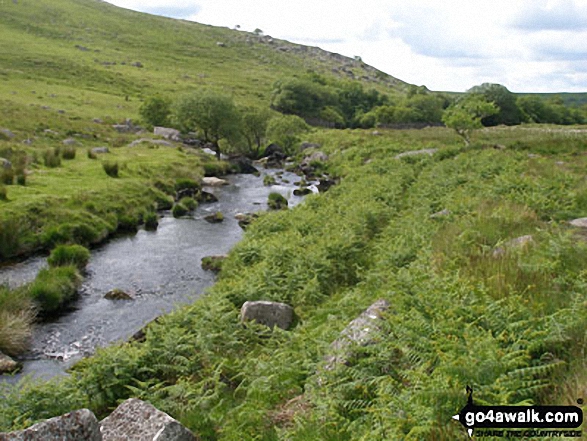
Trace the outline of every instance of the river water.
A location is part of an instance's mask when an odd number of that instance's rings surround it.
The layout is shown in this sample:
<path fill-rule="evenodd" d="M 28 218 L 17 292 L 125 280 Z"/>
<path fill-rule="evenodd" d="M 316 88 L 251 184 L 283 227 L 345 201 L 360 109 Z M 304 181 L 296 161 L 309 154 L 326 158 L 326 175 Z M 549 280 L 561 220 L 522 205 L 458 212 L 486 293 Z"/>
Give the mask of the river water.
<path fill-rule="evenodd" d="M 203 188 L 219 197 L 219 202 L 200 205 L 189 217 L 177 219 L 165 212 L 156 231 L 139 230 L 135 235 L 116 238 L 93 250 L 79 297 L 71 306 L 70 310 L 53 321 L 41 323 L 35 327 L 31 351 L 22 358 L 24 368 L 20 374 L 13 376 L 0 376 L 0 381 L 15 382 L 27 375 L 46 379 L 65 374 L 66 369 L 81 358 L 94 352 L 96 348 L 129 338 L 146 324 L 162 314 L 169 312 L 180 305 L 194 302 L 215 280 L 213 273 L 201 269 L 201 258 L 210 255 L 225 254 L 242 238 L 243 232 L 233 215 L 242 212 L 253 212 L 267 209 L 266 201 L 269 192 L 279 192 L 288 199 L 291 208 L 304 199 L 293 195 L 294 183 L 301 180 L 296 174 L 286 172 L 277 178 L 278 185 L 263 186 L 263 174 L 277 175 L 278 170 L 265 170 L 260 178 L 250 175 L 232 175 L 227 177 L 230 186 Z M 20 263 L 0 268 L 0 284 L 7 283 L 13 287 L 31 281 L 46 264 L 46 258 L 35 257 Z M 104 294 L 115 287 L 136 296 L 133 301 L 113 301 L 104 299 Z M 205 215 L 221 211 L 225 219 L 222 223 L 212 224 L 203 219 Z"/>

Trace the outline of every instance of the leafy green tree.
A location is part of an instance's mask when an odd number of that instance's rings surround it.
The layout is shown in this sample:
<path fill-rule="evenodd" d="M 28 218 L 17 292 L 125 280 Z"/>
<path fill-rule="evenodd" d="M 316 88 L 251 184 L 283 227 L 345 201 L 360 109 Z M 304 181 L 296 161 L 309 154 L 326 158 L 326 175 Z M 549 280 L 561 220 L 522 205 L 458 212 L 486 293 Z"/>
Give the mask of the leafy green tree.
<path fill-rule="evenodd" d="M 256 107 L 247 107 L 241 110 L 241 117 L 240 132 L 246 144 L 247 148 L 245 154 L 255 159 L 259 158 L 263 146 L 266 140 L 267 130 L 269 121 L 273 116 L 272 112 L 268 109 Z"/>
<path fill-rule="evenodd" d="M 516 96 L 504 86 L 499 84 L 486 83 L 472 88 L 467 93 L 479 94 L 485 97 L 487 101 L 492 102 L 498 107 L 498 112 L 487 116 L 481 119 L 484 126 L 494 126 L 502 124 L 509 125 L 516 125 L 521 123 L 523 119 L 522 113 L 518 107 L 516 101 Z"/>
<path fill-rule="evenodd" d="M 447 108 L 442 116 L 442 120 L 446 126 L 455 130 L 458 135 L 462 137 L 467 147 L 470 143 L 470 139 L 471 133 L 475 130 L 483 127 L 481 120 L 490 115 L 497 113 L 498 110 L 494 103 L 487 101 L 483 96 L 476 94 L 468 94 Z"/>
<path fill-rule="evenodd" d="M 233 141 L 238 137 L 240 125 L 240 116 L 232 98 L 224 95 L 209 91 L 199 91 L 192 94 L 184 96 L 178 99 L 175 104 L 173 110 L 175 120 L 180 130 L 186 132 L 197 130 L 205 142 L 211 143 L 218 159 L 221 153 L 219 144 L 220 140 L 225 139 L 229 141 Z"/>
<path fill-rule="evenodd" d="M 139 110 L 139 113 L 143 121 L 151 126 L 165 126 L 169 124 L 169 117 L 171 113 L 171 104 L 170 100 L 158 96 L 154 96 L 146 99 L 141 106 Z"/>
<path fill-rule="evenodd" d="M 281 115 L 271 119 L 268 124 L 267 133 L 269 139 L 282 147 L 287 155 L 290 155 L 294 153 L 294 148 L 300 141 L 299 135 L 303 133 L 308 132 L 310 128 L 303 119 L 295 115 Z"/>
<path fill-rule="evenodd" d="M 280 80 L 275 83 L 272 94 L 271 107 L 276 110 L 282 113 L 296 115 L 304 117 L 319 117 L 321 110 L 325 107 L 331 105 L 337 105 L 337 97 L 335 92 L 326 86 L 310 79 L 290 78 L 291 79 Z"/>

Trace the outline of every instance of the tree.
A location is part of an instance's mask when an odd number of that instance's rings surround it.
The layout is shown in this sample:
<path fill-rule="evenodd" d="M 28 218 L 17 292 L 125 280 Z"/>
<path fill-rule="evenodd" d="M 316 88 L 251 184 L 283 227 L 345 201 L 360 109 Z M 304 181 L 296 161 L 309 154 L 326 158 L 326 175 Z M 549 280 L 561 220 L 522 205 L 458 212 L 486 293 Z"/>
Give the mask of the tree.
<path fill-rule="evenodd" d="M 487 101 L 492 102 L 498 107 L 498 112 L 487 116 L 482 119 L 483 126 L 494 126 L 502 124 L 509 125 L 516 125 L 521 123 L 523 119 L 522 113 L 518 107 L 516 101 L 516 96 L 504 86 L 499 84 L 486 83 L 472 88 L 467 93 L 472 93 L 479 94 L 485 97 Z"/>
<path fill-rule="evenodd" d="M 146 98 L 139 110 L 139 114 L 144 122 L 152 126 L 164 126 L 168 125 L 171 112 L 171 104 L 169 100 L 157 96 Z"/>
<path fill-rule="evenodd" d="M 270 120 L 268 125 L 267 132 L 269 139 L 282 147 L 287 155 L 293 154 L 295 145 L 300 142 L 299 135 L 310 130 L 310 128 L 303 119 L 295 115 L 280 115 Z"/>
<path fill-rule="evenodd" d="M 448 127 L 454 129 L 458 135 L 462 137 L 467 147 L 470 143 L 470 138 L 472 131 L 483 127 L 481 119 L 498 112 L 498 110 L 494 103 L 487 101 L 483 96 L 476 94 L 468 94 L 447 108 L 444 112 L 442 119 L 443 123 Z"/>
<path fill-rule="evenodd" d="M 220 150 L 219 141 L 225 139 L 229 141 L 234 140 L 238 134 L 240 125 L 240 117 L 232 98 L 227 96 L 208 91 L 199 91 L 195 93 L 181 97 L 174 105 L 174 114 L 175 120 L 178 126 L 183 132 L 187 132 L 197 130 L 205 142 L 211 143 L 218 159 L 220 157 Z"/>
<path fill-rule="evenodd" d="M 291 78 L 275 82 L 272 94 L 271 107 L 280 112 L 286 114 L 291 114 L 311 118 L 319 117 L 321 111 L 324 107 L 337 104 L 337 97 L 335 92 L 326 86 L 310 79 Z"/>
<path fill-rule="evenodd" d="M 241 119 L 240 132 L 244 139 L 248 148 L 247 155 L 252 157 L 253 159 L 257 159 L 261 153 L 262 147 L 265 142 L 266 138 L 268 124 L 273 115 L 269 109 L 254 107 L 247 107 L 241 110 Z"/>

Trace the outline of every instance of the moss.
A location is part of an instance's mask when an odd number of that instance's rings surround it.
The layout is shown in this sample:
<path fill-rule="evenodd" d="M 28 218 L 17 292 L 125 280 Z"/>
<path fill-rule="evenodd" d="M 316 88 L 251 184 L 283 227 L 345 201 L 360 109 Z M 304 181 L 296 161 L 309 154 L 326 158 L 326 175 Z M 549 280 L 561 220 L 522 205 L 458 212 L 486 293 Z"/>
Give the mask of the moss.
<path fill-rule="evenodd" d="M 288 202 L 286 198 L 279 193 L 275 192 L 273 192 L 269 194 L 267 203 L 270 209 L 275 210 L 287 209 L 288 205 Z"/>

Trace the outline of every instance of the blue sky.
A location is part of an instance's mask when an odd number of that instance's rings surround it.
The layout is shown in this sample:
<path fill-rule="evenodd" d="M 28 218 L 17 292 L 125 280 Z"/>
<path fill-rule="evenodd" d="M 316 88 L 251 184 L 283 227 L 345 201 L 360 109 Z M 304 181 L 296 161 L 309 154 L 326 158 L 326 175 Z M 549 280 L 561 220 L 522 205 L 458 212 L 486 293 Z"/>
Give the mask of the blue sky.
<path fill-rule="evenodd" d="M 239 24 L 241 30 L 252 31 L 257 28 L 274 37 L 313 46 L 352 57 L 361 56 L 364 61 L 391 75 L 413 84 L 424 85 L 433 90 L 465 91 L 471 87 L 486 82 L 500 83 L 516 92 L 587 92 L 587 0 L 363 0 L 359 2 L 344 0 L 298 0 L 292 3 L 267 0 L 107 0 L 112 4 L 134 10 L 232 28 Z"/>

